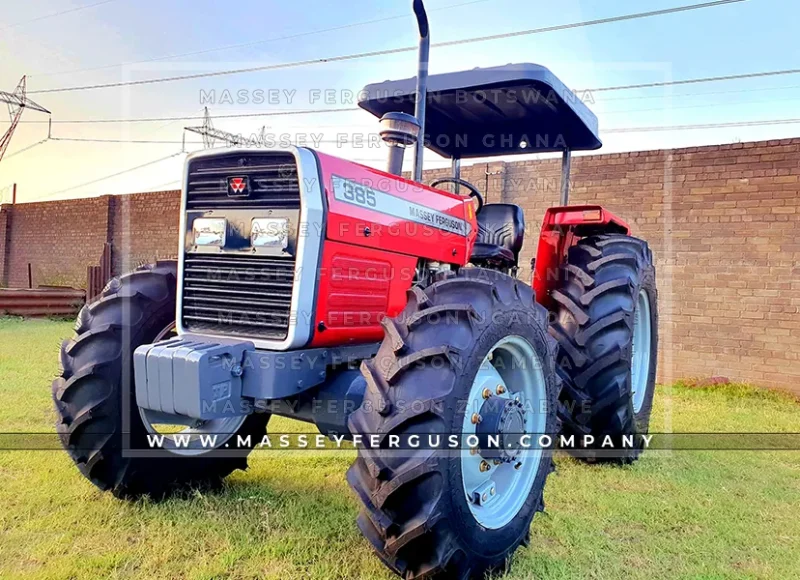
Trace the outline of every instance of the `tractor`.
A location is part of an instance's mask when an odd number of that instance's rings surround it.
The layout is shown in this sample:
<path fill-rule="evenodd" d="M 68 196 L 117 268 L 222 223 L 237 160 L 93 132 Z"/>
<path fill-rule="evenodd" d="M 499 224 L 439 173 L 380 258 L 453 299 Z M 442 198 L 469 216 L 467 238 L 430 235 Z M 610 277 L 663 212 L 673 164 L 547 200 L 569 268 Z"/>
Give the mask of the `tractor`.
<path fill-rule="evenodd" d="M 82 474 L 98 487 L 122 498 L 161 497 L 194 486 L 216 486 L 233 471 L 247 467 L 247 454 L 264 435 L 272 414 L 314 423 L 322 435 L 349 437 L 358 453 L 346 477 L 362 506 L 356 523 L 383 562 L 401 577 L 475 578 L 503 566 L 518 547 L 528 541 L 532 520 L 544 507 L 543 493 L 555 446 L 541 436 L 582 441 L 566 450 L 589 461 L 631 463 L 640 455 L 653 401 L 657 346 L 657 300 L 653 256 L 645 241 L 631 236 L 629 225 L 600 205 L 568 206 L 571 152 L 601 147 L 596 116 L 546 68 L 528 63 L 428 76 L 429 30 L 422 0 L 413 0 L 420 39 L 418 74 L 411 78 L 368 85 L 361 94 L 360 107 L 380 118 L 381 136 L 389 148 L 387 169 L 382 171 L 303 147 L 211 149 L 189 155 L 184 168 L 177 262 L 158 262 L 109 281 L 100 297 L 79 311 L 75 337 L 61 345 L 61 373 L 51 386 L 61 441 Z M 562 153 L 561 205 L 546 210 L 529 281 L 520 279 L 520 261 L 527 225 L 519 205 L 486 202 L 478 187 L 461 178 L 461 160 L 543 152 Z M 422 184 L 423 151 L 424 146 L 452 161 L 452 177 Z M 413 445 L 413 437 L 456 436 L 457 446 Z M 411 179 L 402 176 L 405 151 L 414 153 Z M 153 434 L 164 435 L 154 448 Z"/>

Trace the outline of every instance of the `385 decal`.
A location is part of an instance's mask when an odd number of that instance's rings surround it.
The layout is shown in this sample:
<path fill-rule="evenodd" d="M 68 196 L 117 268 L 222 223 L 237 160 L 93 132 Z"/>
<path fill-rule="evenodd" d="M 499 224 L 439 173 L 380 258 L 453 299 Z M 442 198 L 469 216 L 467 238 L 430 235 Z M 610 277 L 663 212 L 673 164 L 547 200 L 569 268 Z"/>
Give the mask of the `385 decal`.
<path fill-rule="evenodd" d="M 374 191 L 366 187 L 353 182 L 352 181 L 342 180 L 343 188 L 343 195 L 345 200 L 369 207 L 373 208 L 377 206 L 376 197 Z"/>

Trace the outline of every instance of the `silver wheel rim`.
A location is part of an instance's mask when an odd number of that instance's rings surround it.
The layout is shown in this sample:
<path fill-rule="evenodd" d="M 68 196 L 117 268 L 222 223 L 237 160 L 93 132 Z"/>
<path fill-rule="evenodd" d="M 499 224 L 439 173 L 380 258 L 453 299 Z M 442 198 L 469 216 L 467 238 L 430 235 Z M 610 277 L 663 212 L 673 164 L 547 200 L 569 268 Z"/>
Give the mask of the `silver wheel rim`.
<path fill-rule="evenodd" d="M 631 384 L 634 413 L 639 413 L 643 405 L 646 396 L 649 376 L 652 336 L 651 315 L 649 299 L 646 291 L 642 289 L 639 293 L 634 315 L 634 328 L 632 342 L 632 357 Z"/>
<path fill-rule="evenodd" d="M 488 529 L 502 528 L 515 518 L 526 502 L 542 463 L 543 451 L 539 444 L 539 435 L 545 433 L 548 413 L 547 389 L 541 361 L 530 343 L 520 336 L 508 336 L 496 343 L 482 363 L 470 389 L 462 430 L 465 442 L 469 435 L 475 435 L 477 427 L 473 422 L 473 415 L 479 412 L 484 402 L 484 389 L 491 389 L 493 397 L 504 399 L 520 399 L 524 409 L 524 432 L 530 435 L 530 446 L 521 450 L 515 462 L 498 464 L 483 459 L 479 452 L 461 451 L 461 470 L 463 487 L 470 510 L 478 523 Z M 482 461 L 490 466 L 485 472 L 481 468 Z"/>
<path fill-rule="evenodd" d="M 164 436 L 163 444 L 158 447 L 177 455 L 188 456 L 202 455 L 223 446 L 237 433 L 246 419 L 247 415 L 239 415 L 226 418 L 203 421 L 193 419 L 189 417 L 169 416 L 149 410 L 138 407 L 140 416 L 147 432 L 151 434 Z M 158 342 L 165 339 L 174 333 L 175 326 L 173 322 L 158 334 L 153 343 Z M 158 430 L 156 425 L 184 425 L 182 430 L 165 433 Z M 210 445 L 208 440 L 203 441 L 200 437 L 215 437 L 214 445 Z M 182 439 L 189 442 L 184 445 Z"/>

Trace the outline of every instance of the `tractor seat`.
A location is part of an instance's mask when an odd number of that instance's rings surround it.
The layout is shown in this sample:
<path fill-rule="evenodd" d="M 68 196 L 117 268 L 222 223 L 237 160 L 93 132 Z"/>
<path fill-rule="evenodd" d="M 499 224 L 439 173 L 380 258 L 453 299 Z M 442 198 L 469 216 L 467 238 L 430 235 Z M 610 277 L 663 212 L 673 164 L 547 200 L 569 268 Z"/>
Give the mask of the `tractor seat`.
<path fill-rule="evenodd" d="M 517 266 L 519 253 L 522 248 L 525 228 L 523 211 L 519 206 L 511 204 L 485 204 L 477 215 L 478 235 L 469 261 L 476 265 L 492 265 L 510 268 Z"/>

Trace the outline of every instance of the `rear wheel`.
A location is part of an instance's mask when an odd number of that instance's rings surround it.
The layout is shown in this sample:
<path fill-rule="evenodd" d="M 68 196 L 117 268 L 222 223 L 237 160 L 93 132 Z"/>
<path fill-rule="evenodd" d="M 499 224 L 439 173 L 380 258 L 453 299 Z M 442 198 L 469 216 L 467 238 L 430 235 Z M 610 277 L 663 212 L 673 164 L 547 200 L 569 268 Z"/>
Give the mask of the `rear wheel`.
<path fill-rule="evenodd" d="M 381 449 L 361 448 L 347 478 L 364 505 L 357 523 L 382 560 L 404 578 L 430 577 L 455 578 L 482 577 L 485 572 L 502 566 L 519 545 L 527 540 L 534 513 L 543 510 L 543 487 L 552 468 L 551 449 L 539 447 L 536 434 L 527 447 L 520 434 L 552 433 L 556 428 L 556 381 L 546 328 L 546 311 L 535 302 L 531 288 L 500 272 L 471 268 L 424 289 L 412 288 L 406 309 L 397 318 L 384 320 L 385 338 L 375 359 L 361 363 L 367 386 L 364 405 L 351 415 L 349 424 L 352 434 L 379 434 Z M 389 450 L 385 444 L 390 435 L 440 435 L 445 441 L 450 434 L 472 435 L 478 443 L 472 449 L 436 450 L 424 445 L 417 449 Z M 488 444 L 488 434 L 499 434 L 501 450 Z"/>
<path fill-rule="evenodd" d="M 156 434 L 166 418 L 156 418 L 137 409 L 132 381 L 132 353 L 137 347 L 167 337 L 175 321 L 176 263 L 161 262 L 111 280 L 99 299 L 81 310 L 76 323 L 76 336 L 61 346 L 61 375 L 52 383 L 52 394 L 58 419 L 57 430 L 63 445 L 83 475 L 101 489 L 111 491 L 118 497 L 149 495 L 157 498 L 187 487 L 213 487 L 234 470 L 247 468 L 245 449 L 223 457 L 208 448 L 176 448 L 173 438 L 167 437 L 161 451 L 148 446 L 147 434 Z M 213 433 L 218 435 L 218 447 L 235 435 L 250 435 L 257 440 L 264 434 L 269 415 L 254 414 L 243 418 L 234 418 L 235 424 L 213 421 L 203 424 L 193 421 L 185 425 L 191 433 Z M 133 458 L 124 447 L 123 397 L 128 397 L 130 448 L 141 453 Z"/>
<path fill-rule="evenodd" d="M 584 449 L 574 450 L 577 456 L 590 460 L 607 460 L 629 463 L 637 459 L 642 451 L 642 435 L 648 432 L 655 385 L 657 349 L 657 295 L 652 254 L 645 241 L 630 236 L 614 234 L 586 237 L 569 249 L 561 287 L 552 294 L 559 306 L 557 317 L 549 330 L 559 343 L 557 358 L 558 371 L 563 380 L 561 412 L 564 432 L 580 442 L 585 435 L 593 436 L 595 441 Z M 626 444 L 633 438 L 633 448 Z M 610 441 L 612 447 L 602 445 Z"/>

